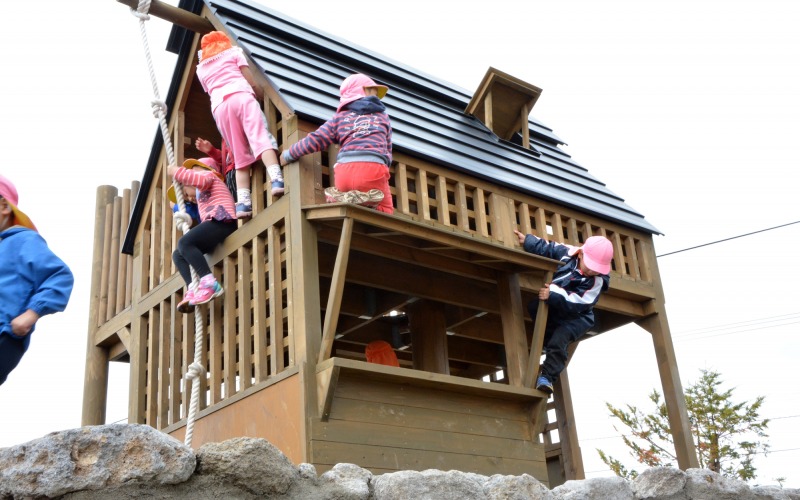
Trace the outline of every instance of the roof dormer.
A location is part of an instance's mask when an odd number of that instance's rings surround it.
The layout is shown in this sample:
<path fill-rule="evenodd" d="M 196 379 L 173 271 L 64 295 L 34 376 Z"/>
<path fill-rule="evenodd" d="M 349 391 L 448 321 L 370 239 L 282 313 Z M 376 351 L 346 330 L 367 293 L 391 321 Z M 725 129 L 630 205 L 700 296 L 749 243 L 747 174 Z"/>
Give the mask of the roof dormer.
<path fill-rule="evenodd" d="M 528 125 L 530 112 L 543 90 L 494 68 L 490 67 L 468 105 L 465 112 L 474 116 L 480 120 L 495 134 L 503 140 L 510 140 L 518 132 L 522 138 L 522 147 L 530 148 L 530 135 Z"/>

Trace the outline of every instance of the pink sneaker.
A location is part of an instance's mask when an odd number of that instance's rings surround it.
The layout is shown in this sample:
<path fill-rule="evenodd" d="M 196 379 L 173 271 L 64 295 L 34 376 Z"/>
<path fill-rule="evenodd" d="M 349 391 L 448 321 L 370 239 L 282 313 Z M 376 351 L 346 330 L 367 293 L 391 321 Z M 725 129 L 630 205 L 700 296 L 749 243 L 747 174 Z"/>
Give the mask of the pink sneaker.
<path fill-rule="evenodd" d="M 216 297 L 221 295 L 225 292 L 213 276 L 210 280 L 206 281 L 205 278 L 201 280 L 197 290 L 196 290 L 190 303 L 191 306 L 195 306 L 207 303 Z"/>
<path fill-rule="evenodd" d="M 185 314 L 191 312 L 191 303 L 194 298 L 194 291 L 190 289 L 185 292 L 185 293 L 181 302 L 177 304 L 177 310 L 180 312 Z"/>

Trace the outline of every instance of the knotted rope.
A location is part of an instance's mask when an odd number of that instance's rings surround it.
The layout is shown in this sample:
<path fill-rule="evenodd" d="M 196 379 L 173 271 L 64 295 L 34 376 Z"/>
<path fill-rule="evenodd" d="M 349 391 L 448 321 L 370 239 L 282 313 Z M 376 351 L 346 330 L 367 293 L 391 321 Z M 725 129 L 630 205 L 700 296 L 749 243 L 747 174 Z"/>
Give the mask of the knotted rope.
<path fill-rule="evenodd" d="M 158 119 L 167 155 L 168 165 L 175 165 L 175 157 L 166 117 L 168 108 L 166 104 L 160 97 L 157 81 L 148 41 L 145 24 L 150 18 L 149 11 L 151 0 L 139 0 L 137 9 L 130 12 L 139 19 L 140 31 L 154 95 L 154 99 L 151 103 L 154 116 Z M 205 373 L 201 355 L 204 344 L 203 335 L 203 320 L 200 307 L 195 305 L 195 334 L 194 361 L 189 366 L 184 378 L 192 383 L 192 388 L 184 441 L 187 446 L 191 446 L 194 426 L 199 404 L 200 390 L 200 379 Z M 174 220 L 176 227 L 185 234 L 191 228 L 191 218 L 186 212 L 183 196 L 183 186 L 178 182 L 173 180 L 175 195 L 180 210 L 175 215 Z M 196 289 L 200 280 L 194 268 L 190 266 L 192 280 L 191 289 Z"/>

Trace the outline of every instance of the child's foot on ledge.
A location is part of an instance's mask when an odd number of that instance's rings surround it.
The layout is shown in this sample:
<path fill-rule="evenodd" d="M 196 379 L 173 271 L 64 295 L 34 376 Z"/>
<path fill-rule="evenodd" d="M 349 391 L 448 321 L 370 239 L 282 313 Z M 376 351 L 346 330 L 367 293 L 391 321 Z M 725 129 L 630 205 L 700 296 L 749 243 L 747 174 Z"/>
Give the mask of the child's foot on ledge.
<path fill-rule="evenodd" d="M 271 194 L 274 196 L 281 196 L 285 193 L 285 188 L 283 180 L 275 180 L 271 182 Z"/>
<path fill-rule="evenodd" d="M 248 218 L 252 216 L 252 203 L 236 203 L 235 207 L 236 211 L 236 215 L 237 219 Z"/>

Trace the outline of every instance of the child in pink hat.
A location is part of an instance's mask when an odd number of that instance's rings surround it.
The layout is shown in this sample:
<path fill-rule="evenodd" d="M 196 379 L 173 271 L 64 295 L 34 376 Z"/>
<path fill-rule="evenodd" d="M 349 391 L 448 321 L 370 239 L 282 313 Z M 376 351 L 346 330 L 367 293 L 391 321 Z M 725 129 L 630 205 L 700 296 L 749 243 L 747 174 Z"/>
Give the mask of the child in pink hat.
<path fill-rule="evenodd" d="M 66 308 L 73 288 L 74 278 L 68 266 L 50 250 L 45 241 L 38 233 L 31 219 L 18 208 L 19 197 L 15 185 L 9 180 L 0 174 L 0 386 L 4 383 L 8 375 L 18 364 L 27 350 L 38 319 L 42 316 L 62 311 Z"/>
<path fill-rule="evenodd" d="M 613 245 L 607 238 L 600 236 L 593 236 L 587 239 L 582 247 L 577 247 L 548 241 L 530 234 L 526 235 L 516 230 L 514 231 L 525 251 L 560 261 L 560 265 L 556 271 L 552 281 L 539 290 L 538 298 L 529 303 L 528 307 L 531 318 L 535 323 L 539 300 L 547 301 L 548 307 L 547 321 L 544 341 L 545 359 L 540 368 L 540 373 L 536 383 L 536 388 L 549 394 L 553 392 L 553 384 L 565 366 L 568 354 L 567 349 L 569 344 L 579 339 L 594 326 L 593 307 L 609 286 L 609 274 L 613 257 Z"/>
<path fill-rule="evenodd" d="M 250 167 L 260 157 L 266 167 L 271 183 L 271 193 L 276 196 L 284 194 L 284 181 L 277 154 L 277 143 L 268 128 L 265 116 L 256 99 L 262 97 L 261 89 L 257 86 L 241 48 L 232 45 L 228 36 L 219 31 L 212 31 L 202 37 L 196 74 L 203 88 L 210 96 L 212 113 L 218 129 L 229 147 L 235 162 L 236 196 L 236 214 L 238 218 L 250 217 L 252 213 Z"/>
<path fill-rule="evenodd" d="M 334 167 L 334 187 L 325 190 L 329 202 L 345 201 L 372 206 L 379 211 L 390 214 L 394 212 L 389 185 L 389 169 L 392 159 L 392 132 L 391 121 L 381 100 L 387 93 L 388 87 L 377 84 L 368 76 L 358 73 L 347 77 L 340 86 L 340 98 L 336 114 L 315 131 L 282 153 L 281 165 L 293 162 L 299 157 L 324 150 L 333 144 L 341 145 Z"/>

